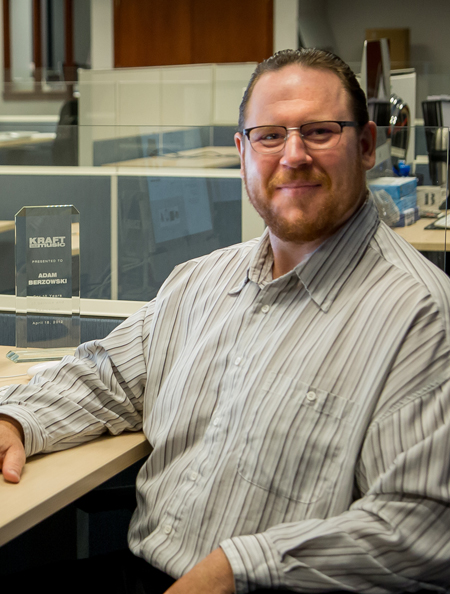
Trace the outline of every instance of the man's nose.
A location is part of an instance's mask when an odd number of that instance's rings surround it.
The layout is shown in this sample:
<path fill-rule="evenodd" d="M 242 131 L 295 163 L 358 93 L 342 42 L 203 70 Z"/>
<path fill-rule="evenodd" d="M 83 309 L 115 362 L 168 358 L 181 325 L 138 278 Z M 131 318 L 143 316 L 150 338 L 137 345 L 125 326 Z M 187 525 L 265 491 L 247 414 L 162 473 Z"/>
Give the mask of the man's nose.
<path fill-rule="evenodd" d="M 305 144 L 298 130 L 289 130 L 281 162 L 284 165 L 288 167 L 295 168 L 312 162 L 312 159 L 306 148 Z"/>

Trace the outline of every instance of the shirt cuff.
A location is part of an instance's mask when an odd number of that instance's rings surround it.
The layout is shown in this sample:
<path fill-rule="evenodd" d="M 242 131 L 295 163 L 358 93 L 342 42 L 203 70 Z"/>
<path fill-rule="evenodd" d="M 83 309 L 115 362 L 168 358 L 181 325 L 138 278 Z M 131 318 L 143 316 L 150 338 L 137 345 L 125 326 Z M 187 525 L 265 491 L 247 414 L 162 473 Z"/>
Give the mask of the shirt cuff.
<path fill-rule="evenodd" d="M 25 453 L 27 457 L 44 451 L 46 443 L 43 433 L 33 414 L 23 406 L 16 404 L 6 404 L 0 406 L 0 414 L 7 415 L 11 417 L 20 423 L 23 429 L 24 435 L 24 443 Z"/>
<path fill-rule="evenodd" d="M 261 533 L 259 534 L 247 535 L 231 538 L 220 543 L 220 546 L 226 555 L 233 571 L 235 582 L 236 594 L 246 594 L 261 588 L 276 588 L 281 586 L 278 566 L 280 561 L 279 559 L 277 563 L 277 553 L 273 544 L 267 536 Z"/>

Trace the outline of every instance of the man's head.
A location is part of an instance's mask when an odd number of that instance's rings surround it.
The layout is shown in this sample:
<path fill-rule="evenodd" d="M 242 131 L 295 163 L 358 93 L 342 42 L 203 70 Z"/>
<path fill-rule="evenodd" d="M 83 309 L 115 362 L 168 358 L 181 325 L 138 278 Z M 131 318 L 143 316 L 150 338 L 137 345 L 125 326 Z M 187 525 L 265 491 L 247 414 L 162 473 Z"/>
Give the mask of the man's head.
<path fill-rule="evenodd" d="M 337 56 L 318 50 L 286 50 L 277 54 L 257 67 L 244 96 L 240 112 L 240 132 L 234 137 L 241 156 L 241 170 L 251 202 L 266 222 L 272 234 L 282 241 L 303 244 L 318 245 L 348 219 L 364 200 L 366 194 L 365 171 L 374 165 L 375 124 L 369 123 L 365 97 L 350 69 Z M 268 152 L 254 141 L 255 137 L 250 132 L 250 139 L 244 135 L 243 130 L 261 126 L 281 126 L 289 129 L 286 143 L 276 147 L 276 152 Z M 347 122 L 343 127 L 339 126 L 333 142 L 323 144 L 311 142 L 304 128 L 297 130 L 306 123 L 329 122 Z M 277 136 L 271 134 L 264 142 L 266 148 Z M 314 134 L 321 140 L 325 130 L 320 127 Z"/>
<path fill-rule="evenodd" d="M 313 68 L 327 70 L 338 76 L 349 96 L 354 120 L 362 127 L 369 121 L 366 97 L 350 67 L 337 56 L 329 52 L 313 48 L 303 49 L 296 50 L 283 50 L 278 52 L 258 65 L 252 75 L 243 96 L 239 110 L 239 131 L 242 132 L 245 127 L 245 117 L 246 109 L 256 83 L 263 74 L 277 71 L 289 65 L 297 65 L 306 68 Z"/>

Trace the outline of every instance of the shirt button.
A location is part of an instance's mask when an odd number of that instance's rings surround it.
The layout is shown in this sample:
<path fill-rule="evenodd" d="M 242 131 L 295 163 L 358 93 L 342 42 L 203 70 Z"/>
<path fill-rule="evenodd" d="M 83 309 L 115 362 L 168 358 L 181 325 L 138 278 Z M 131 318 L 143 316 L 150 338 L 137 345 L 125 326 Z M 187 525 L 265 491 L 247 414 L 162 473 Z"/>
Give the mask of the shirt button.
<path fill-rule="evenodd" d="M 237 357 L 234 362 L 237 366 L 241 363 L 242 359 L 241 357 Z"/>
<path fill-rule="evenodd" d="M 169 525 L 165 525 L 163 528 L 163 532 L 167 535 L 169 535 L 171 532 L 172 531 L 172 527 Z"/>
<path fill-rule="evenodd" d="M 306 395 L 307 400 L 311 402 L 313 402 L 316 398 L 316 393 L 312 391 L 309 391 Z"/>
<path fill-rule="evenodd" d="M 214 426 L 218 426 L 219 424 L 219 419 L 215 418 L 217 419 L 214 419 L 213 424 Z"/>
<path fill-rule="evenodd" d="M 190 480 L 195 481 L 197 479 L 198 475 L 198 473 L 194 471 L 191 471 L 189 475 Z"/>
<path fill-rule="evenodd" d="M 261 312 L 265 314 L 266 313 L 270 310 L 270 306 L 266 304 L 261 307 Z"/>

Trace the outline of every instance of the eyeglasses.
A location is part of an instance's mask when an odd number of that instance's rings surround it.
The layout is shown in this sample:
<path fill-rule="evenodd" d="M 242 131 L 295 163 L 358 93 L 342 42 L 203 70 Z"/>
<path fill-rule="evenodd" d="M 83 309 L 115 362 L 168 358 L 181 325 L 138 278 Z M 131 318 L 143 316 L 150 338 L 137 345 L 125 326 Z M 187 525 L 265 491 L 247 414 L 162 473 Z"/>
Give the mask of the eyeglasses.
<path fill-rule="evenodd" d="M 252 147 L 257 153 L 266 154 L 270 154 L 280 152 L 284 150 L 290 132 L 298 130 L 301 137 L 306 147 L 311 150 L 324 150 L 334 148 L 339 142 L 344 127 L 359 127 L 358 122 L 348 121 L 321 121 L 317 122 L 306 123 L 299 127 L 288 128 L 284 126 L 260 126 L 244 129 L 243 132 L 248 139 Z"/>

